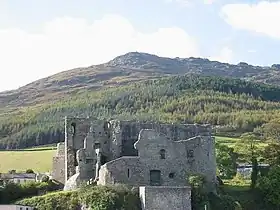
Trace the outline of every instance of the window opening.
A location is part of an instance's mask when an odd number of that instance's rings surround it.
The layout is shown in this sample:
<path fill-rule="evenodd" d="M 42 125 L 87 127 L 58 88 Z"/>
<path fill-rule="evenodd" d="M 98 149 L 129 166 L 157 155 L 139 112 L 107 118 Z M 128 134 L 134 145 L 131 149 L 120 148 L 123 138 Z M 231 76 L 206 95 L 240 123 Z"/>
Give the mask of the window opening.
<path fill-rule="evenodd" d="M 171 173 L 169 173 L 169 178 L 173 179 L 175 177 L 175 173 L 173 172 Z"/>
<path fill-rule="evenodd" d="M 161 184 L 161 171 L 159 170 L 151 170 L 150 173 L 150 185 L 153 186 L 160 186 Z"/>
<path fill-rule="evenodd" d="M 127 169 L 127 177 L 130 178 L 130 169 Z"/>
<path fill-rule="evenodd" d="M 187 157 L 189 158 L 193 158 L 194 156 L 194 151 L 192 150 L 188 150 L 187 153 Z"/>
<path fill-rule="evenodd" d="M 166 151 L 163 149 L 161 149 L 160 152 L 160 158 L 162 159 L 166 159 Z"/>
<path fill-rule="evenodd" d="M 76 123 L 72 122 L 74 123 L 71 123 L 71 131 L 73 134 L 74 136 L 76 133 Z"/>

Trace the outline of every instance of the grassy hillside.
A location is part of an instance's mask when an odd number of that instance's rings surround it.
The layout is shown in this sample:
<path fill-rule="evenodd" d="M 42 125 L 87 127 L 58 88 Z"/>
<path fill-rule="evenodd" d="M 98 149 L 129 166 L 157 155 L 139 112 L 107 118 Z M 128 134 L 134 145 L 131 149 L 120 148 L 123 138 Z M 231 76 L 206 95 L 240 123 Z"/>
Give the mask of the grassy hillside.
<path fill-rule="evenodd" d="M 114 118 L 131 120 L 135 119 L 140 120 L 181 123 L 209 123 L 218 127 L 219 132 L 228 133 L 232 132 L 237 133 L 252 131 L 257 128 L 259 133 L 264 131 L 259 128 L 270 122 L 278 123 L 280 118 L 280 87 L 276 87 L 248 82 L 236 79 L 228 79 L 217 77 L 209 77 L 190 75 L 178 76 L 131 84 L 120 87 L 116 87 L 108 88 L 97 91 L 81 90 L 72 95 L 72 96 L 50 104 L 37 104 L 36 106 L 24 107 L 11 111 L 4 112 L 0 117 L 0 148 L 4 149 L 19 148 L 25 148 L 37 145 L 42 145 L 55 143 L 63 140 L 63 120 L 66 115 L 83 117 L 92 116 L 97 118 L 106 119 Z"/>

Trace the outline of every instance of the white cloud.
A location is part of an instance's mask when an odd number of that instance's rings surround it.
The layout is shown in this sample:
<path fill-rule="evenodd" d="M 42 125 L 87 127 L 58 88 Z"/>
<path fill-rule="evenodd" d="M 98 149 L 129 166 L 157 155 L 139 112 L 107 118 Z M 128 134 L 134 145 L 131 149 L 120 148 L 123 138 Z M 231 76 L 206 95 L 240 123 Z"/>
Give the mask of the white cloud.
<path fill-rule="evenodd" d="M 231 63 L 231 62 L 233 59 L 233 50 L 228 47 L 223 47 L 218 54 L 214 56 L 210 56 L 209 59 L 210 60 L 214 61 L 218 61 L 226 63 Z"/>
<path fill-rule="evenodd" d="M 177 3 L 182 6 L 185 7 L 187 7 L 197 3 L 201 3 L 208 4 L 208 5 L 212 4 L 218 0 L 166 0 L 167 3 Z"/>
<path fill-rule="evenodd" d="M 185 7 L 186 6 L 190 6 L 192 2 L 193 1 L 187 0 L 166 0 L 167 3 L 178 3 L 180 5 Z"/>
<path fill-rule="evenodd" d="M 47 23 L 43 27 L 41 32 L 36 34 L 27 32 L 18 28 L 12 29 L 0 29 L 0 91 L 19 87 L 27 83 L 43 77 L 51 75 L 60 71 L 78 67 L 102 63 L 107 61 L 119 55 L 132 51 L 139 51 L 157 54 L 158 56 L 179 57 L 199 56 L 196 40 L 181 29 L 176 27 L 166 28 L 161 28 L 153 33 L 142 33 L 136 30 L 129 21 L 122 17 L 117 15 L 108 15 L 89 24 L 85 19 L 65 18 L 58 18 Z"/>
<path fill-rule="evenodd" d="M 273 38 L 280 38 L 280 29 L 279 25 L 280 17 L 280 2 L 278 1 L 274 2 L 262 1 L 256 4 L 231 4 L 225 5 L 222 9 L 221 14 L 225 21 L 233 27 L 237 29 L 246 30 L 255 32 L 263 34 L 269 36 Z"/>
<path fill-rule="evenodd" d="M 204 2 L 203 0 L 204 4 L 210 4 L 208 5 L 212 4 L 218 0 L 204 0 Z"/>
<path fill-rule="evenodd" d="M 256 53 L 257 51 L 253 49 L 250 49 L 246 52 L 251 53 Z"/>

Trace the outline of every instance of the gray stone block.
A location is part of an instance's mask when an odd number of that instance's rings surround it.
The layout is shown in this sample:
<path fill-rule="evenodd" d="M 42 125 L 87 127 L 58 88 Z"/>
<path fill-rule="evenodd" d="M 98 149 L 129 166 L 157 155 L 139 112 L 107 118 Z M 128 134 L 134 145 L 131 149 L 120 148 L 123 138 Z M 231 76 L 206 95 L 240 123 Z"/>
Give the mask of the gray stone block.
<path fill-rule="evenodd" d="M 139 188 L 139 194 L 142 206 L 142 210 L 191 210 L 191 189 L 190 187 L 162 186 L 142 186 L 140 187 Z"/>

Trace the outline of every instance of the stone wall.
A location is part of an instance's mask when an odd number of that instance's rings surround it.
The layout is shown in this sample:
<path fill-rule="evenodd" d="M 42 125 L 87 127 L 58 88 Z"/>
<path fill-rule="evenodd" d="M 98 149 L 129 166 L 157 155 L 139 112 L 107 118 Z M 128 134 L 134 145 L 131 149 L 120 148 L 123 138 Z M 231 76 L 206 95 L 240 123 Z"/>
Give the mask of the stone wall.
<path fill-rule="evenodd" d="M 90 130 L 90 126 L 92 128 L 91 135 L 91 141 L 97 141 L 101 144 L 102 152 L 106 155 L 109 160 L 111 160 L 112 156 L 110 148 L 111 148 L 111 137 L 112 135 L 111 128 L 108 127 L 107 121 L 93 119 L 91 118 L 65 118 L 65 152 L 66 156 L 65 163 L 65 180 L 67 180 L 76 173 L 76 168 L 78 165 L 76 158 L 76 154 L 78 150 L 87 146 L 83 144 Z M 84 148 L 90 153 L 92 150 L 92 154 L 95 155 L 93 145 L 94 147 L 94 142 L 88 142 L 88 145 L 92 145 L 92 148 Z M 93 171 L 88 174 L 88 178 L 92 178 Z M 91 159 L 95 159 L 95 157 L 90 157 Z M 87 177 L 87 175 L 84 176 Z"/>
<path fill-rule="evenodd" d="M 162 124 L 150 123 L 146 123 L 127 121 L 119 121 L 120 139 L 121 148 L 121 152 L 120 156 L 135 156 L 138 154 L 134 147 L 134 143 L 137 141 L 140 130 L 145 129 L 152 129 L 167 136 L 167 138 L 171 139 L 174 141 L 183 140 L 200 135 L 211 136 L 212 129 L 210 125 L 206 125 L 184 124 Z"/>
<path fill-rule="evenodd" d="M 195 172 L 202 173 L 207 175 L 207 180 L 212 181 L 215 179 L 215 170 L 216 166 L 214 144 L 214 140 L 211 136 L 211 125 L 181 124 L 166 124 L 144 123 L 133 121 L 127 121 L 111 120 L 110 122 L 88 118 L 71 118 L 67 117 L 65 120 L 65 148 L 63 153 L 61 147 L 58 152 L 62 155 L 55 155 L 53 163 L 53 174 L 61 180 L 61 174 L 64 174 L 64 182 L 76 173 L 76 168 L 78 164 L 76 157 L 76 153 L 79 149 L 84 148 L 84 141 L 89 133 L 90 127 L 94 128 L 91 134 L 91 139 L 88 145 L 94 145 L 95 140 L 101 143 L 102 153 L 105 154 L 107 162 L 126 156 L 138 156 L 139 151 L 134 148 L 134 143 L 138 140 L 139 134 L 142 129 L 152 129 L 157 133 L 162 135 L 167 142 L 178 142 L 177 147 L 172 144 L 163 145 L 156 142 L 154 149 L 146 150 L 147 146 L 144 146 L 147 153 L 154 154 L 154 158 L 158 158 L 159 149 L 166 149 L 166 154 L 169 158 L 160 167 L 164 177 L 166 177 L 171 173 L 177 174 L 174 178 L 164 181 L 170 184 L 181 182 L 180 180 L 185 179 L 185 172 L 175 172 L 175 169 L 181 168 L 184 164 L 184 170 L 188 170 L 188 172 Z M 160 164 L 152 162 L 156 161 L 144 160 L 147 155 L 142 155 L 141 164 L 136 164 L 129 169 L 132 177 L 135 175 L 132 171 L 137 171 L 139 167 L 143 168 L 146 164 L 146 176 L 150 170 L 158 168 Z M 200 140 L 192 140 L 187 143 L 182 141 L 197 136 L 201 136 Z M 128 169 L 117 166 L 121 170 L 119 174 L 128 174 Z M 87 153 L 93 151 L 94 156 L 94 148 L 86 148 Z M 89 172 L 87 178 L 91 178 L 93 172 Z M 104 125 L 109 122 L 109 127 L 105 129 Z M 141 183 L 147 183 L 147 176 Z M 129 159 L 124 160 L 128 165 Z M 106 167 L 113 167 L 110 163 Z M 91 159 L 95 160 L 95 157 L 89 157 Z M 110 174 L 105 175 L 110 177 Z M 131 182 L 134 179 L 130 178 Z M 165 171 L 167 168 L 169 172 Z M 120 162 L 118 164 L 124 164 Z"/>
<path fill-rule="evenodd" d="M 65 144 L 63 143 L 58 143 L 57 146 L 57 151 L 54 157 L 53 158 L 52 174 L 52 178 L 58 181 L 63 184 L 65 183 L 65 148 Z"/>
<path fill-rule="evenodd" d="M 191 165 L 191 168 L 193 172 L 204 175 L 206 179 L 208 185 L 208 189 L 211 191 L 215 191 L 216 187 L 216 165 L 215 144 L 215 138 L 210 136 L 201 136 L 201 141 L 199 146 L 195 145 L 193 145 L 194 151 L 195 151 L 194 156 L 194 160 Z"/>
<path fill-rule="evenodd" d="M 189 187 L 174 187 L 168 186 L 170 187 L 162 186 L 158 187 L 156 186 L 141 186 L 139 189 L 139 193 L 142 206 L 142 210 L 191 210 L 191 188 Z"/>
<path fill-rule="evenodd" d="M 99 178 L 98 185 L 108 185 L 120 183 L 135 186 L 146 185 L 149 183 L 147 179 L 146 181 L 144 176 L 145 172 L 138 157 L 122 157 L 117 159 L 116 159 L 107 163 L 102 166 L 101 167 L 99 171 Z"/>
<path fill-rule="evenodd" d="M 213 151 L 208 151 L 208 149 L 215 148 L 208 145 L 213 143 L 213 138 L 199 137 L 201 136 L 194 137 L 187 140 L 177 141 L 173 141 L 166 136 L 150 129 L 144 129 L 140 131 L 138 142 L 135 143 L 135 146 L 138 151 L 138 157 L 132 157 L 124 156 L 109 162 L 103 165 L 100 170 L 100 180 L 98 184 L 102 185 L 120 183 L 138 186 L 152 185 L 151 180 L 151 173 L 157 173 L 159 177 L 157 185 L 170 186 L 183 186 L 187 185 L 187 176 L 193 174 L 200 174 L 204 175 L 209 183 L 209 191 L 215 191 L 216 173 L 215 159 L 212 159 Z M 165 151 L 162 157 L 161 151 Z"/>

